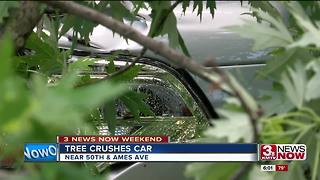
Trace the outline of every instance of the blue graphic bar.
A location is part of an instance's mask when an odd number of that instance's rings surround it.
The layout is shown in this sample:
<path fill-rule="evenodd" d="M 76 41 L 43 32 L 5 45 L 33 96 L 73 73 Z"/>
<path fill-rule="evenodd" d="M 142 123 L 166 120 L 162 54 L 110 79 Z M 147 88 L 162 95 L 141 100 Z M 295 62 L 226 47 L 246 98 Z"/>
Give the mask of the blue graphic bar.
<path fill-rule="evenodd" d="M 62 153 L 257 153 L 257 144 L 102 144 L 59 144 L 59 152 Z"/>
<path fill-rule="evenodd" d="M 25 144 L 24 147 L 24 159 L 26 162 L 53 161 L 57 161 L 57 144 L 53 143 L 49 144 Z"/>

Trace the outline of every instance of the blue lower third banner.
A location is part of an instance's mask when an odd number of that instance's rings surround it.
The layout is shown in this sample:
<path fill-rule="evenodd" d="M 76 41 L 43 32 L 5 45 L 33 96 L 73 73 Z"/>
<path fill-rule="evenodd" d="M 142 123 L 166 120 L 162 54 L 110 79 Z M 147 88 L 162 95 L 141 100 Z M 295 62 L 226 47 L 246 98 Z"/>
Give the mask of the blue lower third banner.
<path fill-rule="evenodd" d="M 143 154 L 139 153 L 140 154 L 128 153 L 121 153 L 113 154 L 115 153 L 106 154 L 84 153 L 59 153 L 59 161 L 66 161 L 64 162 L 71 161 L 69 162 L 80 161 L 84 162 L 90 161 L 97 162 L 101 161 L 118 162 L 214 162 L 223 161 L 227 162 L 234 161 L 238 162 L 253 161 L 257 161 L 257 153 L 147 153 Z"/>
<path fill-rule="evenodd" d="M 97 161 L 120 162 L 124 161 L 131 162 L 203 162 L 226 161 L 257 161 L 257 144 L 177 144 L 175 143 L 161 144 L 103 144 L 98 144 L 25 144 L 24 153 L 25 161 L 29 162 L 44 161 L 76 161 L 80 162 L 91 161 Z"/>
<path fill-rule="evenodd" d="M 119 162 L 124 161 L 139 162 L 143 161 L 158 162 L 203 162 L 226 161 L 257 161 L 257 144 L 177 144 L 174 143 L 170 144 L 59 144 L 59 161 L 102 161 Z"/>
<path fill-rule="evenodd" d="M 59 152 L 62 153 L 257 153 L 257 144 L 184 144 L 175 143 L 161 144 L 103 144 L 59 144 Z"/>
<path fill-rule="evenodd" d="M 57 161 L 57 144 L 53 144 L 53 143 L 51 144 L 25 144 L 24 149 L 24 160 L 28 162 L 48 161 Z"/>

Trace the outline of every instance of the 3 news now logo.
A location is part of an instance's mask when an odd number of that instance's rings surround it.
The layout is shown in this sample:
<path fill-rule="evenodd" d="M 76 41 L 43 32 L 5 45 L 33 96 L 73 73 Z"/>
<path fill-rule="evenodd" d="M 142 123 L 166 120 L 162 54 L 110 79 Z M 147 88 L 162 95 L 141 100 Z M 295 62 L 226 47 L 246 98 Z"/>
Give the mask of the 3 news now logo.
<path fill-rule="evenodd" d="M 57 159 L 57 149 L 56 144 L 25 144 L 24 149 L 24 160 L 29 162 L 48 161 L 56 161 Z"/>
<path fill-rule="evenodd" d="M 260 147 L 260 160 L 305 160 L 307 155 L 307 150 L 306 145 L 302 144 L 261 144 Z"/>

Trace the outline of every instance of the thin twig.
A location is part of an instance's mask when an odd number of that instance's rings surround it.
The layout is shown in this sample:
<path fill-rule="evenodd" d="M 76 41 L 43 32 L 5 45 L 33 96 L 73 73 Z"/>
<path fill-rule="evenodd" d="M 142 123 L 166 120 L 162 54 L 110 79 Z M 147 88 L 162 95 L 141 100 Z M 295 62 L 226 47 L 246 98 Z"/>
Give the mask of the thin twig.
<path fill-rule="evenodd" d="M 102 79 L 108 79 L 112 78 L 116 76 L 118 76 L 122 74 L 132 68 L 144 55 L 147 49 L 145 48 L 143 48 L 140 53 L 139 56 L 135 57 L 135 59 L 131 62 L 132 63 L 119 70 L 110 74 L 104 78 Z"/>

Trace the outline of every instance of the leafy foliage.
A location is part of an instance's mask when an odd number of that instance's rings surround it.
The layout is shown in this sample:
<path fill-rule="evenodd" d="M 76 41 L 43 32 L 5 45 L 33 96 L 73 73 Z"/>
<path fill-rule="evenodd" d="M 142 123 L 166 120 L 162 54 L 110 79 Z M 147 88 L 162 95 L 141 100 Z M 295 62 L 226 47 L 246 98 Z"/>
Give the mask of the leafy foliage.
<path fill-rule="evenodd" d="M 293 41 L 292 37 L 289 31 L 286 27 L 282 20 L 278 18 L 278 19 L 265 12 L 261 11 L 259 11 L 259 18 L 263 20 L 266 23 L 263 23 L 259 24 L 253 21 L 246 20 L 246 24 L 242 26 L 236 26 L 228 28 L 230 29 L 230 30 L 238 32 L 240 35 L 254 39 L 254 43 L 253 50 L 259 50 L 268 48 L 273 47 L 280 47 L 285 46 L 289 44 Z M 272 26 L 269 25 L 271 24 Z"/>
<path fill-rule="evenodd" d="M 11 157 L 16 160 L 16 167 L 22 167 L 21 157 L 16 155 L 22 148 L 23 142 L 47 142 L 54 141 L 57 134 L 93 134 L 97 131 L 92 125 L 92 120 L 104 120 L 112 134 L 116 130 L 116 108 L 117 98 L 127 106 L 134 119 L 138 121 L 141 114 L 150 116 L 154 114 L 143 101 L 143 95 L 129 89 L 127 84 L 141 71 L 141 66 L 135 66 L 122 74 L 101 82 L 93 83 L 89 76 L 79 76 L 79 71 L 88 70 L 88 65 L 95 63 L 92 58 L 83 58 L 72 64 L 68 63 L 73 50 L 61 50 L 58 46 L 58 40 L 68 32 L 72 35 L 73 47 L 79 42 L 90 43 L 90 35 L 97 24 L 69 14 L 58 15 L 53 12 L 53 16 L 43 16 L 45 30 L 30 35 L 26 42 L 24 56 L 14 56 L 14 51 L 9 36 L 3 36 L 0 45 L 0 118 L 0 143 L 1 159 Z M 262 143 L 307 143 L 309 159 L 305 162 L 289 162 L 289 173 L 270 174 L 260 172 L 255 165 L 243 178 L 250 179 L 319 179 L 320 165 L 319 166 L 320 148 L 319 130 L 320 126 L 320 111 L 319 107 L 320 99 L 320 63 L 319 59 L 320 45 L 320 18 L 319 14 L 320 2 L 286 2 L 250 1 L 252 14 L 258 21 L 247 21 L 241 26 L 228 27 L 237 33 L 254 41 L 253 50 L 261 50 L 268 51 L 270 58 L 264 68 L 257 73 L 258 78 L 272 80 L 274 89 L 261 91 L 264 98 L 259 100 L 259 104 L 265 113 L 263 118 L 257 121 Z M 124 2 L 106 1 L 94 2 L 80 1 L 79 3 L 111 16 L 121 22 L 137 20 L 141 9 L 150 9 L 151 28 L 149 33 L 150 37 L 168 36 L 170 46 L 175 48 L 180 47 L 185 54 L 190 56 L 182 36 L 177 28 L 177 19 L 171 8 L 174 4 L 167 1 L 132 1 L 133 8 L 129 10 Z M 223 119 L 213 122 L 214 126 L 204 132 L 204 137 L 212 142 L 249 142 L 252 138 L 252 128 L 247 115 L 237 101 L 227 101 L 223 110 L 218 111 Z M 31 170 L 30 179 L 37 179 L 78 178 L 85 179 L 100 178 L 89 166 L 70 164 L 57 165 L 53 164 L 24 164 L 22 169 Z M 186 176 L 197 179 L 228 179 L 240 168 L 241 164 L 192 163 L 186 168 Z M 183 12 L 190 7 L 201 20 L 204 9 L 209 9 L 213 18 L 216 8 L 215 1 L 209 1 L 205 3 L 201 1 L 181 1 Z M 0 2 L 0 24 L 9 15 L 8 11 L 19 6 L 17 2 Z M 117 70 L 113 63 L 114 55 L 106 57 L 110 64 L 105 72 L 112 73 Z M 248 99 L 254 110 L 258 109 L 255 100 L 243 90 L 244 97 Z M 275 4 L 283 7 L 287 12 L 288 17 L 284 17 Z M 103 106 L 103 115 L 101 119 L 99 110 Z M 237 86 L 237 81 L 232 77 L 232 82 Z"/>
<path fill-rule="evenodd" d="M 95 176 L 95 173 L 90 170 L 89 168 L 85 168 L 79 165 L 77 166 L 73 165 L 75 164 L 67 163 L 60 164 L 48 163 L 44 163 L 41 168 L 39 173 L 37 169 L 36 168 L 29 165 L 28 166 L 31 172 L 29 176 L 25 176 L 19 175 L 14 176 L 13 179 L 41 180 L 46 179 L 59 179 L 66 180 L 74 178 L 81 179 L 87 179 L 100 180 L 104 178 L 100 176 Z"/>
<path fill-rule="evenodd" d="M 150 29 L 150 34 L 155 37 L 160 35 L 164 35 L 167 34 L 169 39 L 170 46 L 175 47 L 179 46 L 179 39 L 177 27 L 177 21 L 175 16 L 173 12 L 168 12 L 172 4 L 168 1 L 156 1 L 152 2 L 148 2 L 153 11 L 150 16 L 153 18 Z M 162 19 L 166 16 L 167 13 L 169 13 L 166 19 L 162 25 L 161 23 Z M 159 24 L 161 24 L 160 28 Z"/>
<path fill-rule="evenodd" d="M 290 11 L 292 15 L 295 19 L 300 28 L 303 29 L 303 33 L 301 37 L 295 42 L 290 45 L 289 48 L 295 47 L 299 46 L 302 47 L 310 45 L 314 45 L 319 48 L 320 46 L 319 40 L 320 40 L 319 34 L 320 32 L 320 28 L 319 21 L 317 21 L 313 23 L 308 16 L 301 5 L 300 6 L 298 2 L 292 2 L 287 4 L 288 10 Z M 319 3 L 315 5 L 317 6 L 320 7 Z"/>
<path fill-rule="evenodd" d="M 259 4 L 261 8 L 257 9 L 256 5 L 252 4 L 254 13 L 253 15 L 258 17 L 258 22 L 247 21 L 243 26 L 231 27 L 229 28 L 244 36 L 254 40 L 253 50 L 268 50 L 270 53 L 270 59 L 265 67 L 257 73 L 260 78 L 271 79 L 274 85 L 272 90 L 262 91 L 266 98 L 260 102 L 265 112 L 265 117 L 258 123 L 262 126 L 261 137 L 262 143 L 302 143 L 308 145 L 308 155 L 310 159 L 306 162 L 293 162 L 289 163 L 289 173 L 283 174 L 276 174 L 270 177 L 272 179 L 319 179 L 319 145 L 318 131 L 320 127 L 319 114 L 319 94 L 316 89 L 320 89 L 318 70 L 319 70 L 318 61 L 319 52 L 318 39 L 320 36 L 317 16 L 314 15 L 313 10 L 309 11 L 307 7 L 311 7 L 314 3 L 314 9 L 318 9 L 318 5 L 313 2 L 304 3 L 292 2 L 281 2 L 280 4 L 287 10 L 289 22 L 285 23 L 283 18 L 273 5 L 263 3 Z M 207 134 L 216 137 L 220 134 Z M 225 131 L 233 129 L 225 127 Z M 219 125 L 215 129 L 219 130 Z M 241 137 L 241 133 L 237 136 Z M 211 132 L 214 132 L 214 127 Z"/>
<path fill-rule="evenodd" d="M 295 70 L 294 70 L 290 68 L 288 70 L 289 75 L 285 74 L 282 74 L 282 79 L 281 81 L 287 94 L 289 98 L 296 107 L 301 108 L 303 105 L 304 99 L 306 92 L 305 88 L 306 86 L 307 81 L 306 73 L 304 70 L 303 66 L 301 64 L 297 63 L 296 65 L 295 63 Z"/>
<path fill-rule="evenodd" d="M 9 10 L 10 8 L 14 8 L 19 7 L 20 3 L 19 5 L 19 2 L 13 1 L 1 1 L 0 4 L 0 25 L 3 21 L 3 19 L 9 16 Z"/>
<path fill-rule="evenodd" d="M 189 165 L 188 165 L 185 173 L 187 177 L 192 177 L 197 180 L 202 180 L 221 179 L 230 179 L 235 171 L 242 165 L 238 163 L 225 163 L 221 164 L 213 163 L 194 163 Z"/>
<path fill-rule="evenodd" d="M 94 23 L 83 19 L 73 15 L 68 15 L 63 18 L 63 26 L 61 27 L 60 36 L 60 37 L 66 33 L 72 28 L 73 30 L 73 37 L 71 38 L 77 39 L 79 36 L 79 39 L 83 39 L 87 42 L 89 42 L 89 36 L 92 32 L 95 26 L 97 26 L 98 25 Z M 94 2 L 84 2 L 83 0 L 82 4 L 95 9 L 98 9 L 98 5 Z M 98 3 L 101 4 L 102 2 Z"/>
<path fill-rule="evenodd" d="M 66 179 L 74 178 L 89 179 L 93 177 L 101 178 L 94 173 L 90 172 L 91 168 L 81 165 L 65 164 L 62 169 L 53 164 L 43 164 L 39 166 L 34 164 L 22 164 L 21 156 L 15 154 L 22 149 L 23 142 L 53 142 L 57 134 L 93 134 L 97 131 L 92 121 L 101 120 L 107 123 L 109 131 L 114 134 L 116 127 L 116 119 L 117 113 L 116 108 L 117 98 L 125 104 L 133 117 L 138 122 L 140 115 L 153 116 L 153 113 L 143 100 L 144 95 L 128 89 L 127 84 L 141 71 L 141 66 L 135 66 L 126 71 L 119 76 L 115 76 L 105 81 L 97 82 L 86 75 L 80 77 L 78 72 L 89 71 L 88 66 L 94 64 L 94 59 L 88 57 L 79 59 L 71 64 L 69 60 L 77 43 L 81 42 L 90 43 L 90 35 L 97 24 L 69 14 L 62 14 L 55 10 L 49 15 L 43 15 L 43 29 L 38 27 L 37 33 L 31 33 L 26 42 L 23 56 L 14 56 L 12 43 L 8 37 L 1 43 L 0 82 L 1 91 L 0 102 L 0 113 L 1 117 L 0 128 L 1 133 L 0 142 L 1 159 L 10 157 L 14 159 L 15 167 L 24 167 L 20 170 L 28 169 L 31 179 L 54 179 L 62 177 Z M 79 3 L 111 16 L 120 21 L 128 20 L 135 21 L 140 9 L 145 9 L 149 6 L 153 10 L 151 16 L 152 20 L 151 37 L 168 35 L 170 44 L 174 47 L 180 46 L 184 53 L 189 55 L 187 48 L 181 35 L 177 29 L 176 17 L 171 8 L 170 2 L 131 2 L 134 6 L 132 10 L 127 9 L 126 4 L 122 2 L 106 1 L 94 2 L 80 1 Z M 72 46 L 70 50 L 59 49 L 58 40 L 68 33 L 68 38 L 72 38 Z M 0 14 L 0 23 L 8 14 L 8 10 L 13 7 L 18 7 L 16 2 L 1 2 L 2 14 Z M 117 70 L 113 63 L 114 56 L 110 55 L 107 59 L 110 63 L 106 72 L 111 74 Z M 215 6 L 214 1 L 208 1 L 207 5 L 213 17 Z M 203 10 L 202 3 L 196 2 L 200 19 Z M 102 117 L 100 110 L 103 106 Z"/>
<path fill-rule="evenodd" d="M 24 80 L 15 74 L 12 68 L 12 44 L 7 39 L 1 44 L 2 54 L 1 68 L 6 69 L 6 71 L 2 71 L 1 86 L 2 91 L 1 96 L 1 106 L 0 110 L 1 114 L 1 132 L 5 132 L 5 136 L 2 136 L 0 141 L 2 145 L 9 142 L 20 145 L 24 142 L 32 140 L 35 141 L 52 141 L 57 133 L 71 133 L 76 131 L 77 127 L 89 130 L 90 132 L 94 132 L 94 129 L 90 129 L 84 117 L 94 108 L 100 106 L 103 102 L 108 101 L 124 93 L 128 88 L 122 83 L 108 82 L 108 81 L 97 83 L 93 85 L 80 87 L 74 89 L 71 85 L 80 80 L 75 70 L 75 66 L 62 78 L 57 82 L 55 86 L 48 86 L 46 82 L 48 79 L 35 74 L 30 80 Z M 50 129 L 45 128 L 50 124 Z M 39 129 L 34 132 L 34 128 Z M 10 153 L 10 148 L 6 149 Z M 11 148 L 16 148 L 13 145 Z M 105 89 L 111 89 L 108 91 Z"/>
<path fill-rule="evenodd" d="M 308 101 L 314 99 L 316 99 L 320 97 L 320 92 L 318 91 L 318 87 L 320 86 L 319 82 L 320 76 L 320 60 L 318 59 L 309 63 L 306 67 L 308 70 L 312 70 L 314 74 L 312 76 L 308 82 L 307 85 L 306 90 L 307 88 L 306 96 L 306 100 Z"/>
<path fill-rule="evenodd" d="M 218 121 L 214 122 L 214 127 L 210 128 L 206 131 L 205 130 L 204 135 L 209 136 L 213 136 L 219 138 L 227 137 L 229 142 L 233 143 L 241 141 L 247 142 L 251 141 L 253 137 L 252 136 L 251 127 L 248 115 L 243 112 L 223 110 L 222 109 L 218 111 L 218 112 L 221 117 L 225 117 L 225 119 L 221 119 L 221 121 Z M 231 123 L 233 125 L 230 127 Z M 228 131 L 225 130 L 228 129 Z"/>
<path fill-rule="evenodd" d="M 279 48 L 281 49 L 277 49 L 273 50 L 269 53 L 270 57 L 267 61 L 265 67 L 261 69 L 258 73 L 258 77 L 263 78 L 268 78 L 277 81 L 281 78 L 281 75 L 286 68 L 290 66 L 293 66 L 296 61 L 300 61 L 307 62 L 309 59 L 313 57 L 308 50 L 300 48 L 294 48 L 286 50 Z"/>
<path fill-rule="evenodd" d="M 49 40 L 49 38 L 46 34 L 42 33 L 42 38 L 41 38 L 34 33 L 32 33 L 28 39 L 26 43 L 26 48 L 30 49 L 32 52 L 28 55 L 16 57 L 15 60 L 22 63 L 26 63 L 28 66 L 33 67 L 38 66 L 37 68 L 42 72 L 44 73 L 51 74 L 55 73 L 62 69 L 65 59 L 64 60 L 65 51 L 61 51 L 58 49 L 57 42 L 53 42 Z"/>
<path fill-rule="evenodd" d="M 261 20 L 258 13 L 260 12 L 258 11 L 263 11 L 268 13 L 272 16 L 275 17 L 279 17 L 280 14 L 279 13 L 275 7 L 271 4 L 271 1 L 259 1 L 261 2 L 254 1 L 250 1 L 248 2 L 251 8 L 252 14 L 251 12 L 252 16 L 253 16 L 257 18 L 257 21 L 261 21 Z"/>
<path fill-rule="evenodd" d="M 145 97 L 142 93 L 136 92 L 131 90 L 120 97 L 120 101 L 122 101 L 126 106 L 128 108 L 130 112 L 133 116 L 135 120 L 139 120 L 140 118 L 141 113 L 146 116 L 150 116 L 154 115 L 147 104 L 144 101 Z M 115 133 L 117 112 L 116 105 L 116 101 L 114 98 L 113 101 L 106 104 L 104 108 L 104 121 L 107 122 L 110 131 L 113 135 Z M 114 82 L 127 82 L 132 81 L 134 77 L 136 77 L 141 69 L 142 66 L 137 65 L 122 73 L 121 76 L 115 76 L 110 79 Z M 109 64 L 107 67 L 106 71 L 111 74 L 116 72 L 116 69 L 113 61 L 115 57 L 113 54 L 106 58 L 109 60 Z"/>

